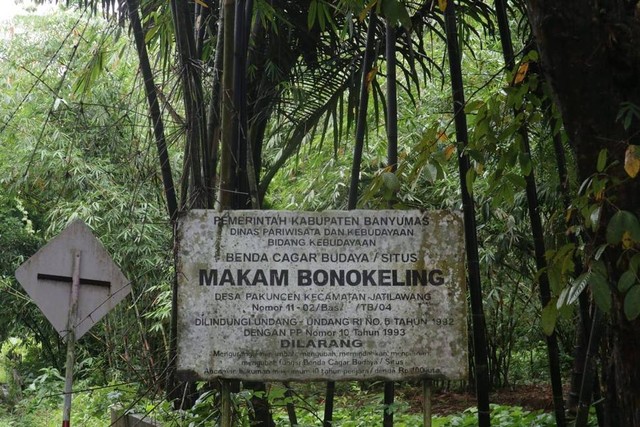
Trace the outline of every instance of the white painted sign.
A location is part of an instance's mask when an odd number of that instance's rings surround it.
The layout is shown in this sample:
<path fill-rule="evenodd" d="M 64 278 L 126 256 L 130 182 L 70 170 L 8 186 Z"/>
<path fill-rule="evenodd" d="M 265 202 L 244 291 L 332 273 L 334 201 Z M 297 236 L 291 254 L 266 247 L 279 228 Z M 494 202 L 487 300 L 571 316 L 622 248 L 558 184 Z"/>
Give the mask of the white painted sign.
<path fill-rule="evenodd" d="M 82 253 L 82 262 L 80 266 L 80 274 L 77 318 L 73 323 L 75 327 L 75 338 L 79 338 L 129 294 L 131 289 L 128 281 L 102 245 L 93 235 L 87 224 L 77 219 L 17 269 L 15 274 L 18 281 L 62 337 L 68 335 L 68 322 L 74 258 L 76 253 Z"/>
<path fill-rule="evenodd" d="M 229 211 L 222 213 L 194 209 L 179 220 L 177 236 L 178 314 L 178 372 L 186 379 L 239 378 L 247 380 L 318 380 L 443 378 L 461 379 L 467 376 L 467 334 L 463 230 L 461 214 L 442 211 L 360 211 L 299 212 L 277 211 Z"/>

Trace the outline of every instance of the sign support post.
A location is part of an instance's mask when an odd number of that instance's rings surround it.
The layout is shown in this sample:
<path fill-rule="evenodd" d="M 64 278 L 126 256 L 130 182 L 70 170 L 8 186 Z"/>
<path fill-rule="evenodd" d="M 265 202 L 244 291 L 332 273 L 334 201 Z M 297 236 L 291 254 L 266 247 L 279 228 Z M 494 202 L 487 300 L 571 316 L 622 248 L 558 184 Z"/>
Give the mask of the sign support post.
<path fill-rule="evenodd" d="M 74 220 L 60 234 L 51 240 L 17 269 L 15 273 L 16 278 L 67 345 L 63 416 L 62 427 L 70 427 L 70 418 L 72 395 L 73 369 L 75 358 L 75 342 L 79 339 L 95 324 L 131 292 L 130 283 L 111 258 L 109 254 L 85 223 L 80 220 Z M 82 278 L 80 271 L 82 253 Z M 81 284 L 84 289 L 80 295 Z"/>
<path fill-rule="evenodd" d="M 70 304 L 67 323 L 67 333 L 66 337 L 67 343 L 67 347 L 65 375 L 64 401 L 62 427 L 70 427 L 71 404 L 72 398 L 73 368 L 75 357 L 75 331 L 77 315 L 79 295 L 81 251 L 76 251 L 73 259 L 72 282 L 70 298 Z"/>
<path fill-rule="evenodd" d="M 429 379 L 425 379 L 423 382 L 423 421 L 424 427 L 432 427 L 432 401 L 431 403 L 432 387 L 431 388 L 432 381 Z"/>
<path fill-rule="evenodd" d="M 230 380 L 223 379 L 221 382 L 221 427 L 232 427 L 232 415 L 230 384 Z"/>

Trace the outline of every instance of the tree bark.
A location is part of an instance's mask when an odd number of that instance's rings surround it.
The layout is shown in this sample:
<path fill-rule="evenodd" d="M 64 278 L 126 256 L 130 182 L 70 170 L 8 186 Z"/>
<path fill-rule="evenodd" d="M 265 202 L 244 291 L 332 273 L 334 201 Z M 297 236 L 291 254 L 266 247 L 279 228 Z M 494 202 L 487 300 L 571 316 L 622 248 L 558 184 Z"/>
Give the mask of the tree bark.
<path fill-rule="evenodd" d="M 628 144 L 639 144 L 640 122 L 636 116 L 627 129 L 617 117 L 624 102 L 636 106 L 640 105 L 640 52 L 637 48 L 640 37 L 639 11 L 635 1 L 613 0 L 608 2 L 571 0 L 562 2 L 546 0 L 527 0 L 531 24 L 538 46 L 545 75 L 550 82 L 576 157 L 579 179 L 583 182 L 597 173 L 597 159 L 601 150 L 607 149 L 610 167 L 605 171 L 612 179 L 620 180 L 619 185 L 609 186 L 605 195 L 608 203 L 599 221 L 605 226 L 618 208 L 640 215 L 640 178 L 630 179 L 623 169 Z M 603 378 L 606 385 L 605 396 L 607 411 L 606 426 L 640 426 L 640 370 L 636 367 L 640 356 L 640 321 L 628 321 L 623 314 L 623 296 L 614 287 L 627 267 L 621 248 L 610 245 L 603 255 L 608 270 L 613 300 L 612 312 L 608 318 L 603 359 Z M 605 243 L 603 232 L 591 236 L 590 245 L 595 248 Z"/>

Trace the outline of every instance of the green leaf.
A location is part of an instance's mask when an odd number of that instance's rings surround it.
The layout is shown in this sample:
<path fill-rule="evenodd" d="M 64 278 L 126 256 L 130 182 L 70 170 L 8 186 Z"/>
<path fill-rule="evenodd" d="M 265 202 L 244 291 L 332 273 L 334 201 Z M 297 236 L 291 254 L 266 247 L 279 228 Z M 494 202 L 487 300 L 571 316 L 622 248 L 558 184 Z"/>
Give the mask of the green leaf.
<path fill-rule="evenodd" d="M 524 189 L 526 186 L 526 182 L 525 178 L 519 175 L 510 173 L 505 176 L 516 188 Z"/>
<path fill-rule="evenodd" d="M 275 400 L 279 399 L 283 399 L 286 395 L 286 389 L 279 387 L 272 387 L 269 391 L 269 398 Z"/>
<path fill-rule="evenodd" d="M 592 294 L 595 301 L 598 306 L 603 312 L 607 313 L 610 311 L 612 303 L 612 298 L 611 291 L 607 282 L 606 278 L 600 274 L 592 271 L 592 274 L 589 280 L 589 284 L 591 288 Z"/>
<path fill-rule="evenodd" d="M 625 292 L 635 284 L 637 277 L 636 279 L 635 273 L 631 270 L 626 270 L 621 276 L 618 282 L 618 289 L 619 291 L 624 293 Z"/>
<path fill-rule="evenodd" d="M 435 165 L 431 163 L 427 163 L 424 168 L 425 177 L 428 182 L 433 183 L 437 180 L 438 172 L 436 165 Z"/>
<path fill-rule="evenodd" d="M 321 31 L 325 31 L 327 18 L 328 16 L 330 19 L 330 15 L 327 14 L 326 8 L 324 3 L 318 3 L 317 6 L 317 15 L 319 26 L 321 30 Z"/>
<path fill-rule="evenodd" d="M 553 301 L 550 301 L 548 305 L 543 308 L 541 317 L 542 323 L 543 332 L 548 336 L 552 334 L 555 328 L 556 323 L 558 315 L 558 311 L 556 305 Z"/>
<path fill-rule="evenodd" d="M 594 255 L 594 259 L 596 260 L 600 260 L 601 257 L 605 250 L 606 250 L 607 246 L 608 245 L 604 244 L 600 246 L 599 246 Z"/>
<path fill-rule="evenodd" d="M 317 1 L 315 0 L 310 1 L 309 10 L 307 17 L 307 25 L 310 30 L 313 26 L 316 20 L 317 16 Z"/>
<path fill-rule="evenodd" d="M 485 105 L 484 101 L 480 100 L 474 100 L 472 101 L 471 101 L 466 104 L 464 109 L 467 114 L 474 112 L 480 109 L 481 106 Z"/>
<path fill-rule="evenodd" d="M 602 149 L 599 153 L 597 161 L 597 171 L 599 172 L 603 172 L 606 166 L 607 156 L 607 151 L 606 149 Z"/>
<path fill-rule="evenodd" d="M 382 2 L 382 7 L 383 13 L 387 20 L 391 22 L 395 26 L 398 22 L 408 31 L 411 27 L 411 19 L 409 14 L 406 8 L 402 3 L 397 0 L 389 0 Z"/>
<path fill-rule="evenodd" d="M 475 170 L 472 168 L 467 171 L 465 178 L 466 187 L 469 194 L 473 194 L 473 184 L 475 180 L 476 175 Z"/>
<path fill-rule="evenodd" d="M 620 210 L 613 215 L 610 220 L 607 227 L 606 237 L 609 244 L 617 244 L 621 242 L 626 231 L 634 242 L 640 242 L 640 223 L 635 215 L 628 211 Z"/>
<path fill-rule="evenodd" d="M 640 253 L 638 253 L 633 256 L 629 262 L 629 269 L 636 273 L 640 270 Z"/>
<path fill-rule="evenodd" d="M 531 159 L 529 154 L 522 152 L 518 157 L 523 177 L 524 176 L 529 176 L 532 171 L 532 164 Z"/>
<path fill-rule="evenodd" d="M 596 231 L 599 221 L 602 209 L 601 210 L 601 206 L 597 205 L 593 205 L 593 209 L 590 214 L 588 219 L 590 224 L 593 231 Z"/>
<path fill-rule="evenodd" d="M 602 261 L 594 261 L 591 266 L 590 269 L 592 273 L 600 275 L 605 281 L 608 275 L 606 266 L 604 262 Z"/>
<path fill-rule="evenodd" d="M 392 172 L 383 172 L 382 175 L 382 179 L 385 187 L 393 192 L 395 192 L 399 190 L 401 185 L 399 180 L 396 175 Z"/>
<path fill-rule="evenodd" d="M 570 289 L 569 287 L 565 287 L 560 293 L 556 306 L 557 309 L 559 309 L 565 305 L 567 305 L 567 297 L 569 293 Z"/>
<path fill-rule="evenodd" d="M 526 59 L 533 62 L 537 62 L 539 59 L 539 55 L 537 51 L 536 50 L 532 50 L 526 55 Z"/>
<path fill-rule="evenodd" d="M 628 291 L 625 297 L 624 302 L 624 313 L 628 320 L 633 320 L 640 315 L 640 285 L 635 285 Z"/>
<path fill-rule="evenodd" d="M 592 274 L 591 272 L 586 272 L 577 277 L 572 283 L 570 290 L 567 296 L 567 304 L 573 304 L 579 297 L 587 285 Z"/>

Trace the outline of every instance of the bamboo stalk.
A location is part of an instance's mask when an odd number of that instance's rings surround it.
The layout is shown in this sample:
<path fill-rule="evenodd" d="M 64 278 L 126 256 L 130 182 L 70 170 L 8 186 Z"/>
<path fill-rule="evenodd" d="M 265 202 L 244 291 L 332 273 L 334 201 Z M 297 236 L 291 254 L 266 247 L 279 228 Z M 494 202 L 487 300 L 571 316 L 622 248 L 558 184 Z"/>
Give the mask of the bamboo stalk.
<path fill-rule="evenodd" d="M 349 189 L 348 210 L 356 209 L 357 203 L 359 176 L 364 143 L 364 137 L 366 126 L 366 120 L 368 100 L 368 75 L 372 67 L 375 38 L 375 29 L 377 21 L 377 15 L 373 9 L 369 12 L 369 26 L 367 30 L 367 37 L 363 61 L 358 116 L 356 128 L 356 133 L 350 185 Z M 330 427 L 332 423 L 333 409 L 333 402 L 335 390 L 335 382 L 331 381 L 327 383 L 325 403 L 324 426 Z"/>
<path fill-rule="evenodd" d="M 234 153 L 233 148 L 233 45 L 234 30 L 233 26 L 235 11 L 234 0 L 224 0 L 223 7 L 224 35 L 222 90 L 221 126 L 222 130 L 220 162 L 220 193 L 218 198 L 220 206 L 220 210 L 225 210 L 232 207 L 233 193 L 235 190 L 235 178 L 233 164 Z"/>
<path fill-rule="evenodd" d="M 397 170 L 398 154 L 397 102 L 396 77 L 396 57 L 395 42 L 396 34 L 394 23 L 386 19 L 385 46 L 385 53 L 387 68 L 387 76 L 386 93 L 387 101 L 386 105 L 387 143 L 387 163 L 393 173 Z M 386 381 L 384 387 L 384 404 L 383 427 L 392 427 L 394 423 L 394 414 L 391 406 L 394 402 L 395 388 L 395 383 L 392 381 Z M 390 200 L 390 208 L 394 202 Z"/>
<path fill-rule="evenodd" d="M 464 150 L 468 143 L 468 132 L 466 116 L 464 112 L 465 101 L 461 65 L 461 61 L 456 24 L 455 2 L 451 1 L 445 8 L 445 24 L 455 119 L 456 136 L 458 141 L 458 158 L 460 182 L 465 230 L 465 236 L 472 318 L 476 389 L 476 393 L 478 405 L 478 421 L 480 427 L 490 427 L 489 386 L 486 335 L 479 264 L 478 246 L 474 199 L 471 190 L 467 188 L 466 181 L 467 172 L 471 169 L 469 157 Z"/>
<path fill-rule="evenodd" d="M 171 0 L 171 9 L 177 49 L 181 67 L 182 75 L 183 96 L 185 108 L 185 118 L 187 125 L 186 134 L 187 138 L 186 147 L 189 159 L 190 195 L 190 207 L 203 208 L 211 205 L 212 194 L 204 187 L 204 176 L 210 176 L 210 165 L 203 160 L 209 158 L 207 139 L 202 84 L 200 72 L 196 59 L 196 43 L 193 32 L 193 23 L 187 2 L 176 0 Z"/>
<path fill-rule="evenodd" d="M 152 71 L 145 42 L 145 38 L 138 11 L 138 0 L 128 0 L 127 3 L 129 15 L 140 65 L 140 70 L 142 75 L 149 108 L 150 117 L 157 149 L 168 212 L 171 221 L 175 220 L 178 211 L 176 195 L 174 185 L 165 137 L 162 116 L 160 110 Z"/>
<path fill-rule="evenodd" d="M 537 193 L 537 187 L 533 167 L 530 172 L 525 176 L 528 211 L 533 236 L 535 260 L 538 273 L 539 290 L 542 307 L 546 307 L 551 299 L 551 294 L 548 276 L 546 272 L 547 266 L 545 255 L 546 250 L 544 240 L 544 232 L 539 212 L 539 201 Z M 558 427 L 562 427 L 566 425 L 558 343 L 555 331 L 550 335 L 546 336 L 550 373 L 556 422 Z M 515 65 L 515 56 L 513 50 L 506 11 L 506 6 L 503 0 L 496 0 L 496 8 L 505 64 L 512 70 Z M 531 159 L 530 141 L 526 124 L 522 124 L 518 129 L 518 133 L 522 138 L 525 154 Z M 514 109 L 513 114 L 516 118 L 522 111 Z"/>
<path fill-rule="evenodd" d="M 356 128 L 355 142 L 348 202 L 348 209 L 355 209 L 357 204 L 359 179 L 366 126 L 366 122 L 368 99 L 369 74 L 371 70 L 374 58 L 375 29 L 377 22 L 377 15 L 373 9 L 369 14 L 369 26 L 367 32 L 367 38 L 363 61 L 358 114 Z"/>
<path fill-rule="evenodd" d="M 208 191 L 216 192 L 216 182 L 220 141 L 221 111 L 221 87 L 223 52 L 224 32 L 223 17 L 221 1 L 218 1 L 219 9 L 218 13 L 219 17 L 216 30 L 217 36 L 216 41 L 215 54 L 213 64 L 213 75 L 211 87 L 211 94 L 207 116 L 207 131 L 209 151 L 212 158 L 203 160 L 211 163 L 210 176 L 205 176 L 205 184 Z M 213 25 L 210 25 L 211 31 L 213 33 Z M 214 207 L 215 204 L 209 207 Z"/>

